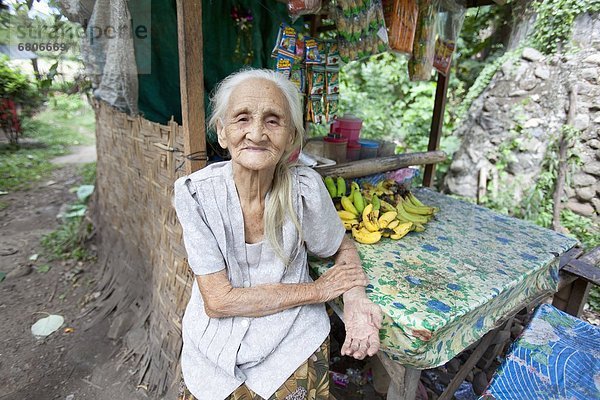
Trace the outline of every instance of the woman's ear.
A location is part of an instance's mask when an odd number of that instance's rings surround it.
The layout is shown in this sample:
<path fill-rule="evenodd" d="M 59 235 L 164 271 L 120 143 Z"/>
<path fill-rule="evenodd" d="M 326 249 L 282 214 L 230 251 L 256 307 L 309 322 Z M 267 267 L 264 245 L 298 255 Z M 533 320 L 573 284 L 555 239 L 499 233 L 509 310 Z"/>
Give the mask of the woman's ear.
<path fill-rule="evenodd" d="M 216 124 L 216 128 L 218 141 L 220 146 L 224 149 L 227 149 L 227 140 L 224 127 L 223 126 L 222 121 L 219 119 Z"/>

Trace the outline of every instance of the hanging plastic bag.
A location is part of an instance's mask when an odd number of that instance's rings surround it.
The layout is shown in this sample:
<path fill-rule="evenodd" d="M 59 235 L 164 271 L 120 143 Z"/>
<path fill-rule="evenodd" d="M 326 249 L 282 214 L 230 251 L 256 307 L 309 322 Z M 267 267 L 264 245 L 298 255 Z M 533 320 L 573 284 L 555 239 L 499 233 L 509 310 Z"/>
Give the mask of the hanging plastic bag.
<path fill-rule="evenodd" d="M 440 74 L 447 75 L 450 69 L 453 54 L 455 50 L 457 40 L 463 23 L 466 10 L 465 6 L 457 2 L 446 0 L 440 2 L 439 6 L 437 27 L 438 35 L 435 46 L 433 66 Z"/>
<path fill-rule="evenodd" d="M 288 12 L 293 22 L 299 17 L 303 15 L 311 14 L 315 14 L 319 12 L 321 8 L 322 2 L 321 0 L 288 0 Z"/>
<path fill-rule="evenodd" d="M 418 10 L 417 0 L 395 0 L 392 5 L 389 17 L 386 17 L 386 24 L 388 24 L 389 32 L 390 48 L 395 51 L 410 54 L 412 53 L 414 39 L 419 9 Z"/>
<path fill-rule="evenodd" d="M 408 63 L 408 69 L 410 80 L 415 81 L 426 81 L 430 79 L 432 70 L 436 35 L 436 19 L 437 1 L 431 0 L 418 0 L 418 6 L 419 10 L 411 58 Z"/>

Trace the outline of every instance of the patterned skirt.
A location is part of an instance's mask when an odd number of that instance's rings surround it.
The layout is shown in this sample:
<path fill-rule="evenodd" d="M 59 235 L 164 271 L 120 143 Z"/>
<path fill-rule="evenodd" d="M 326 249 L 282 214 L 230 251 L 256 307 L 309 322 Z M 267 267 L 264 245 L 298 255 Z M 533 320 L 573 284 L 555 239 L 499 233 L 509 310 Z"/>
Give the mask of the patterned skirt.
<path fill-rule="evenodd" d="M 297 369 L 271 397 L 269 400 L 329 400 L 329 338 L 327 338 L 316 352 L 312 355 L 301 365 Z M 244 384 L 234 391 L 226 400 L 263 400 Z M 182 381 L 178 400 L 203 400 L 201 399 L 196 399 L 189 391 Z"/>

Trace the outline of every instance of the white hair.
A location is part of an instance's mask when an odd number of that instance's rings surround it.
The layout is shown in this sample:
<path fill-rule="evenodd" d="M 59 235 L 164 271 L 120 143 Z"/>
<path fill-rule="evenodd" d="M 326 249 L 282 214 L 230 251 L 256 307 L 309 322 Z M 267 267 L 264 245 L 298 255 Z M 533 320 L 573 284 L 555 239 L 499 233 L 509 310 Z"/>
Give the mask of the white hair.
<path fill-rule="evenodd" d="M 245 81 L 255 79 L 263 79 L 272 82 L 281 90 L 287 101 L 292 123 L 296 136 L 294 142 L 301 139 L 304 135 L 303 111 L 300 99 L 300 94 L 297 88 L 293 83 L 280 73 L 266 69 L 243 69 L 228 76 L 218 84 L 210 100 L 212 113 L 208 123 L 209 128 L 216 129 L 218 121 L 224 126 L 224 119 L 227 113 L 230 97 L 235 88 Z"/>
<path fill-rule="evenodd" d="M 265 69 L 244 69 L 230 75 L 218 84 L 210 100 L 212 112 L 207 126 L 216 130 L 218 122 L 224 127 L 231 95 L 236 87 L 247 80 L 258 79 L 263 79 L 273 83 L 280 89 L 286 99 L 292 125 L 292 144 L 284 153 L 276 166 L 268 202 L 265 207 L 264 214 L 264 235 L 271 244 L 276 254 L 288 265 L 296 255 L 303 240 L 301 227 L 292 200 L 292 178 L 290 170 L 290 164 L 288 160 L 293 151 L 300 146 L 304 136 L 303 113 L 299 92 L 296 86 L 283 75 L 274 71 Z M 288 258 L 284 253 L 282 238 L 282 228 L 287 216 L 290 218 L 297 231 L 298 240 L 295 252 Z"/>

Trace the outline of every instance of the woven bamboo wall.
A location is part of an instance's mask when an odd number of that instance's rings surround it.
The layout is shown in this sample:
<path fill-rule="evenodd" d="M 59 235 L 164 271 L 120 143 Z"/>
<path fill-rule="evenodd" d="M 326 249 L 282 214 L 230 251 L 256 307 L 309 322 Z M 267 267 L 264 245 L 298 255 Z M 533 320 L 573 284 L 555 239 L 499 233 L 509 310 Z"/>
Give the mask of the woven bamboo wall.
<path fill-rule="evenodd" d="M 131 346 L 127 357 L 135 357 L 139 367 L 139 381 L 163 394 L 178 376 L 178 363 L 181 347 L 181 318 L 188 300 L 192 277 L 186 263 L 181 230 L 171 203 L 174 180 L 183 174 L 183 153 L 166 151 L 163 146 L 183 150 L 183 129 L 174 122 L 166 126 L 150 122 L 140 117 L 131 117 L 116 110 L 104 103 L 98 103 L 96 107 L 97 165 L 97 182 L 93 215 L 99 236 L 100 257 L 104 256 L 103 303 L 108 305 L 102 316 L 126 313 L 133 320 L 129 340 L 124 341 Z"/>

